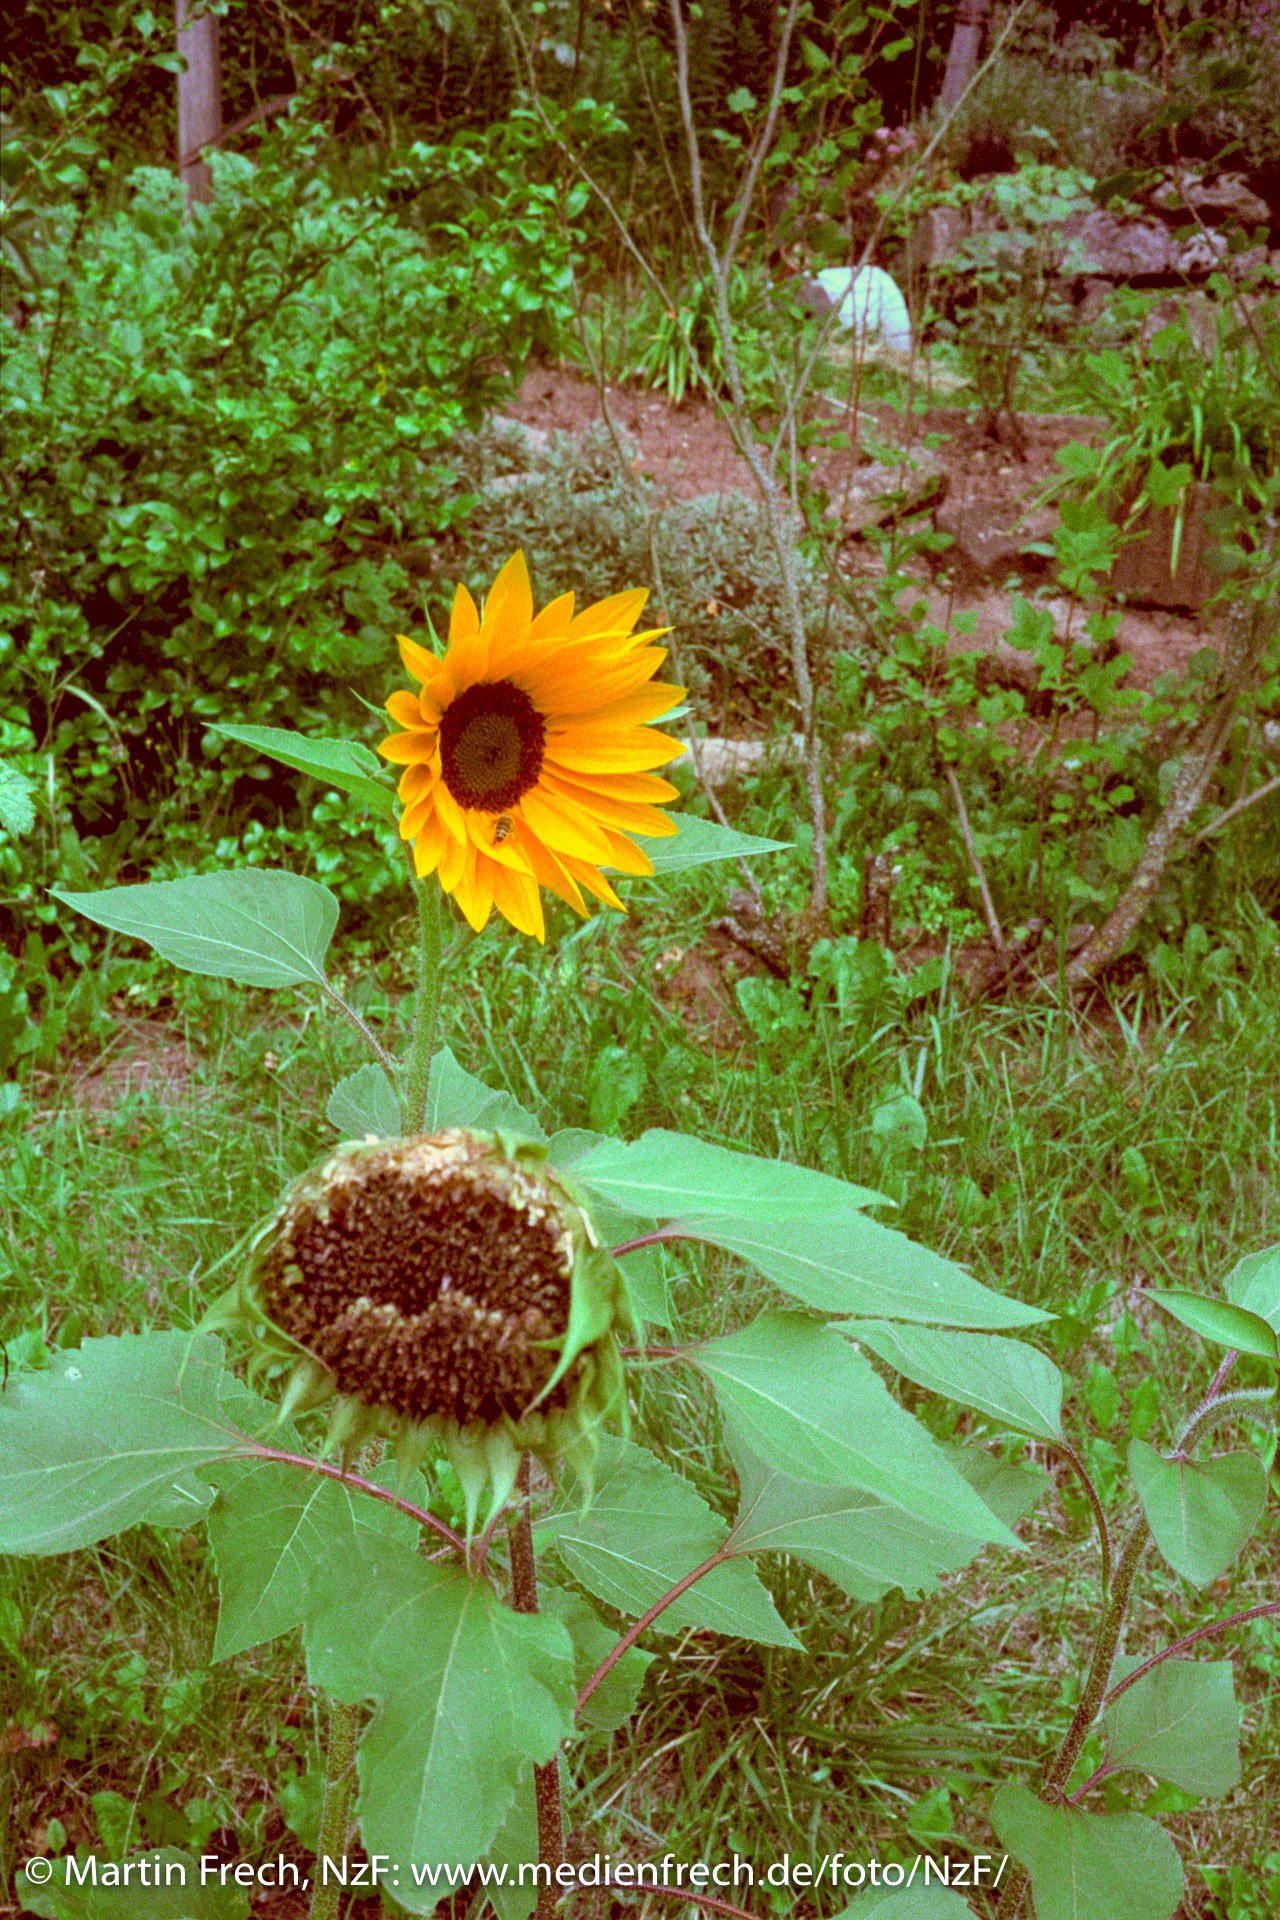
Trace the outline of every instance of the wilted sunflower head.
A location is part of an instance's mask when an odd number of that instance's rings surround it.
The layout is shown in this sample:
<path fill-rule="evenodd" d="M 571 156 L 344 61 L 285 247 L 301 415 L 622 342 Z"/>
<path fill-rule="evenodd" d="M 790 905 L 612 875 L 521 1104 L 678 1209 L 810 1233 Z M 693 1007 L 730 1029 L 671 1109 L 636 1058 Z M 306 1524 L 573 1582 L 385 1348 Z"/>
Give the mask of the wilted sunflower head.
<path fill-rule="evenodd" d="M 267 1353 L 295 1359 L 286 1408 L 335 1401 L 332 1431 L 346 1443 L 377 1432 L 394 1437 L 402 1458 L 416 1462 L 444 1451 L 459 1474 L 472 1520 L 487 1485 L 495 1505 L 508 1495 L 521 1454 L 531 1450 L 549 1463 L 566 1454 L 580 1460 L 597 1426 L 622 1403 L 621 1365 L 614 1328 L 625 1309 L 621 1278 L 579 1202 L 537 1149 L 498 1137 L 453 1131 L 343 1146 L 296 1182 L 256 1244 L 249 1276 L 237 1295 L 236 1318 L 253 1322 Z"/>
<path fill-rule="evenodd" d="M 685 690 L 654 678 L 667 653 L 651 643 L 664 629 L 633 633 L 648 592 L 623 592 L 575 613 L 573 593 L 560 596 L 535 616 L 524 555 L 518 553 L 502 568 L 480 611 L 465 586 L 457 587 L 443 658 L 401 636 L 400 653 L 418 688 L 394 692 L 385 705 L 402 730 L 382 742 L 379 751 L 402 768 L 400 835 L 412 843 L 417 874 L 435 874 L 478 932 L 495 909 L 522 932 L 545 937 L 540 891 L 545 886 L 585 915 L 584 890 L 614 907 L 623 906 L 601 869 L 652 874 L 652 862 L 629 836 L 671 836 L 678 828 L 660 809 L 679 791 L 652 771 L 680 755 L 683 743 L 647 725 L 676 706 Z"/>

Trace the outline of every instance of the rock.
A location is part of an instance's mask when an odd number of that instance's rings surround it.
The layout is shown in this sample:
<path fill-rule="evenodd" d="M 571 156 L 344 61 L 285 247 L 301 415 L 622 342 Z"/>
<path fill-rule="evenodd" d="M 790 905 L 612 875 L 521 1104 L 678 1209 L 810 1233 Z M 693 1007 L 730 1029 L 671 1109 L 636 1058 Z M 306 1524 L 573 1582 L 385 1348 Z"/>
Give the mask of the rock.
<path fill-rule="evenodd" d="M 1027 547 L 1050 539 L 1059 520 L 1055 508 L 1046 506 L 1029 511 L 1011 522 L 1008 509 L 991 502 L 971 503 L 963 499 L 947 499 L 934 515 L 937 530 L 952 537 L 951 555 L 959 559 L 967 570 L 978 577 L 1025 570 L 1028 562 Z"/>
<path fill-rule="evenodd" d="M 1100 209 L 1068 215 L 1061 227 L 1062 238 L 1073 243 L 1064 262 L 1064 271 L 1075 276 L 1086 274 L 1102 275 L 1110 279 L 1163 276 L 1174 270 L 1175 247 L 1163 222 L 1154 217 L 1137 220 Z"/>
<path fill-rule="evenodd" d="M 726 738 L 704 738 L 696 742 L 702 772 L 711 785 L 759 772 L 768 767 L 800 765 L 803 759 L 804 739 L 802 733 L 794 732 L 780 739 L 758 740 Z M 850 731 L 840 736 L 839 753 L 841 760 L 853 759 L 873 748 L 874 741 L 870 733 Z M 672 764 L 673 768 L 695 772 L 693 752 L 689 748 Z"/>
<path fill-rule="evenodd" d="M 1217 307 L 1203 292 L 1193 292 L 1186 295 L 1168 294 L 1155 301 L 1144 318 L 1141 337 L 1145 346 L 1159 331 L 1181 323 L 1198 350 L 1205 358 L 1211 358 L 1216 350 L 1218 336 Z"/>
<path fill-rule="evenodd" d="M 900 271 L 907 278 L 937 266 L 955 255 L 971 228 L 965 210 L 957 207 L 937 206 L 926 209 L 914 223 L 899 256 Z"/>
<path fill-rule="evenodd" d="M 1173 265 L 1176 272 L 1183 277 L 1205 277 L 1225 264 L 1231 250 L 1226 232 L 1195 232 L 1173 248 Z"/>
<path fill-rule="evenodd" d="M 902 514 L 911 512 L 935 489 L 945 486 L 946 469 L 942 461 L 927 450 L 918 448 L 906 461 L 896 464 L 873 462 L 855 468 L 846 483 L 833 498 L 832 504 L 846 534 L 860 533 L 868 527 L 882 524 Z"/>
<path fill-rule="evenodd" d="M 1235 225 L 1251 228 L 1261 225 L 1270 227 L 1271 215 L 1269 206 L 1246 185 L 1241 175 L 1230 172 L 1209 183 L 1200 176 L 1183 171 L 1181 186 L 1176 178 L 1168 178 L 1148 196 L 1149 204 L 1164 213 L 1187 218 L 1189 208 L 1209 225 Z"/>
<path fill-rule="evenodd" d="M 517 492 L 537 483 L 543 477 L 530 471 L 516 471 L 496 475 L 486 483 L 483 490 L 489 494 L 504 494 Z"/>

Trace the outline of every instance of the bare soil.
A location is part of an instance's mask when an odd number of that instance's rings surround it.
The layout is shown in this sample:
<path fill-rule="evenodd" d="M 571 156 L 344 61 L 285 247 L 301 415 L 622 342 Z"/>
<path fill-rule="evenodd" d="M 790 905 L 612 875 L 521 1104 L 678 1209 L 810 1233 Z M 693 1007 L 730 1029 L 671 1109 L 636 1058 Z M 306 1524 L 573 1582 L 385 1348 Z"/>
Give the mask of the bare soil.
<path fill-rule="evenodd" d="M 1103 423 L 1074 415 L 1023 415 L 1018 444 L 993 439 L 969 409 L 932 406 L 905 416 L 882 402 L 861 408 L 857 450 L 815 447 L 813 467 L 834 502 L 840 500 L 857 468 L 885 445 L 928 449 L 941 467 L 939 494 L 944 526 L 952 527 L 963 514 L 969 527 L 1017 528 L 1034 537 L 1046 518 L 1036 499 L 1060 473 L 1055 456 L 1068 443 L 1096 440 Z M 633 451 L 632 467 L 674 501 L 689 501 L 734 490 L 753 496 L 752 474 L 711 402 L 695 393 L 676 406 L 661 395 L 625 384 L 604 389 L 612 419 Z M 997 560 L 988 575 L 966 558 L 959 544 L 919 578 L 931 620 L 944 620 L 966 612 L 976 615 L 976 632 L 959 644 L 997 654 L 1011 620 L 1008 566 Z M 1118 647 L 1133 656 L 1132 683 L 1148 688 L 1162 672 L 1182 670 L 1196 651 L 1215 640 L 1214 626 L 1205 617 L 1129 606 L 1120 610 Z M 588 378 L 562 365 L 532 367 L 507 411 L 510 417 L 543 431 L 579 434 L 604 420 L 600 394 Z M 843 543 L 841 562 L 852 575 L 875 575 L 877 551 L 855 534 Z M 833 411 L 827 417 L 831 434 L 847 431 L 849 420 Z M 1030 586 L 1038 569 L 1032 556 L 1017 568 Z M 1077 609 L 1072 630 L 1079 634 L 1083 621 Z"/>

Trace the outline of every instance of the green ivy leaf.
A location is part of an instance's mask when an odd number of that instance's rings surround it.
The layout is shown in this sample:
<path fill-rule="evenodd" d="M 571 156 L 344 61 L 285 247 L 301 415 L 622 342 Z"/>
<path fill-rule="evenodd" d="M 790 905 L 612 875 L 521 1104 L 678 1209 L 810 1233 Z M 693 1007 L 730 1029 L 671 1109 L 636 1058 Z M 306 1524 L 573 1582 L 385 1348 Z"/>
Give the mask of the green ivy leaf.
<path fill-rule="evenodd" d="M 343 1138 L 363 1139 L 370 1135 L 380 1138 L 393 1138 L 401 1136 L 403 1125 L 399 1100 L 382 1067 L 367 1062 L 346 1076 L 333 1088 L 326 1106 L 326 1116 Z"/>
<path fill-rule="evenodd" d="M 0 1399 L 0 1552 L 49 1555 L 88 1545 L 147 1519 L 160 1502 L 164 1522 L 171 1524 L 173 1499 L 190 1498 L 193 1518 L 203 1513 L 209 1493 L 191 1480 L 193 1470 L 250 1450 L 251 1444 L 229 1420 L 219 1398 L 224 1375 L 222 1343 L 213 1336 L 169 1331 L 86 1340 L 80 1348 L 57 1353 L 46 1370 L 13 1376 Z"/>
<path fill-rule="evenodd" d="M 1204 1462 L 1165 1460 L 1146 1442 L 1134 1439 L 1128 1446 L 1129 1471 L 1158 1549 L 1172 1568 L 1196 1586 L 1206 1586 L 1230 1564 L 1258 1523 L 1266 1501 L 1267 1477 L 1261 1462 L 1254 1454 L 1240 1453 L 1219 1456 Z"/>
<path fill-rule="evenodd" d="M 70 1884 L 65 1859 L 55 1863 L 55 1879 L 38 1886 L 20 1872 L 14 1885 L 24 1912 L 50 1920 L 135 1920 L 145 1911 L 145 1920 L 247 1920 L 250 1908 L 248 1890 L 236 1886 L 201 1885 L 199 1860 L 172 1847 L 131 1856 L 127 1862 L 100 1862 L 99 1879 L 112 1866 L 131 1868 L 130 1882 L 118 1886 Z"/>
<path fill-rule="evenodd" d="M 396 815 L 395 793 L 383 775 L 384 763 L 365 745 L 340 738 L 309 738 L 290 729 L 215 723 L 210 730 L 248 746 L 278 762 L 349 793 L 388 819 Z"/>
<path fill-rule="evenodd" d="M 693 815 L 679 814 L 672 817 L 678 829 L 674 837 L 646 840 L 644 848 L 652 862 L 655 877 L 663 877 L 705 864 L 755 856 L 789 849 L 790 844 L 757 837 L 726 828 Z"/>
<path fill-rule="evenodd" d="M 745 1328 L 691 1350 L 688 1357 L 711 1380 L 721 1411 L 736 1438 L 768 1465 L 793 1478 L 846 1488 L 857 1487 L 918 1517 L 970 1538 L 1017 1546 L 1017 1539 L 996 1517 L 942 1453 L 924 1427 L 894 1401 L 873 1368 L 839 1334 L 794 1313 L 764 1313 Z"/>
<path fill-rule="evenodd" d="M 219 1581 L 220 1605 L 212 1657 L 216 1662 L 278 1637 L 304 1621 L 309 1589 L 317 1574 L 327 1569 L 343 1582 L 355 1538 L 351 1496 L 345 1486 L 328 1477 L 267 1460 L 225 1462 L 212 1473 L 219 1492 L 207 1524 Z"/>
<path fill-rule="evenodd" d="M 1003 1845 L 1030 1873 L 1036 1920 L 1169 1920 L 1179 1903 L 1184 1885 L 1183 1869 L 1174 1842 L 1156 1822 L 1136 1813 L 1097 1815 L 1064 1805 L 1048 1806 L 1022 1785 L 1008 1784 L 999 1789 L 992 1804 L 991 1819 Z"/>
<path fill-rule="evenodd" d="M 427 1130 L 458 1127 L 485 1130 L 502 1130 L 542 1144 L 547 1138 L 541 1124 L 508 1093 L 491 1089 L 461 1066 L 449 1048 L 445 1047 L 432 1059 L 429 1077 L 426 1122 Z"/>
<path fill-rule="evenodd" d="M 574 1701 L 572 1646 L 563 1623 L 544 1615 L 520 1615 L 503 1605 L 488 1586 L 451 1567 L 432 1564 L 402 1542 L 359 1529 L 341 1594 L 326 1590 L 303 1628 L 311 1681 L 346 1703 L 376 1702 L 358 1756 L 362 1840 L 368 1851 L 412 1862 L 475 1864 L 489 1849 L 509 1808 L 526 1762 L 546 1764 L 571 1731 Z"/>
<path fill-rule="evenodd" d="M 1274 1362 L 1280 1360 L 1280 1343 L 1275 1329 L 1259 1314 L 1240 1305 L 1190 1293 L 1150 1290 L 1147 1296 L 1173 1317 L 1198 1335 L 1218 1345 L 1258 1355 Z"/>
<path fill-rule="evenodd" d="M 1220 1797 L 1240 1782 L 1239 1730 L 1240 1716 L 1234 1693 L 1231 1662 L 1170 1659 L 1153 1668 L 1103 1711 L 1107 1762 L 1116 1769 L 1135 1769 L 1193 1794 Z M 1141 1662 L 1134 1655 L 1116 1661 L 1112 1682 L 1119 1682 Z"/>
<path fill-rule="evenodd" d="M 244 868 L 182 878 L 78 893 L 52 888 L 54 897 L 98 924 L 147 942 L 163 957 L 183 969 L 252 986 L 273 987 L 324 983 L 323 962 L 338 920 L 338 901 L 328 889 L 308 878 L 282 870 Z"/>
<path fill-rule="evenodd" d="M 640 1446 L 608 1436 L 602 1441 L 589 1505 L 552 1515 L 539 1526 L 539 1539 L 554 1548 L 567 1573 L 596 1597 L 626 1615 L 639 1616 L 690 1572 L 724 1546 L 730 1530 L 689 1484 Z M 658 1617 L 652 1631 L 669 1634 L 692 1627 L 793 1649 L 801 1644 L 778 1615 L 767 1590 L 747 1562 L 731 1560 L 709 1572 Z"/>
<path fill-rule="evenodd" d="M 1052 1361 L 1038 1350 L 1012 1339 L 878 1321 L 846 1322 L 846 1330 L 903 1376 L 941 1397 L 978 1410 L 1009 1430 L 1052 1441 L 1061 1438 L 1062 1375 Z"/>
<path fill-rule="evenodd" d="M 740 1482 L 740 1504 L 733 1528 L 733 1547 L 744 1553 L 775 1552 L 788 1553 L 828 1577 L 854 1600 L 866 1605 L 896 1586 L 910 1599 L 936 1590 L 940 1573 L 955 1571 L 973 1561 L 982 1543 L 944 1530 L 858 1489 L 823 1486 L 793 1478 L 765 1465 L 735 1435 L 730 1442 Z"/>
<path fill-rule="evenodd" d="M 573 1645 L 576 1689 L 580 1690 L 610 1654 L 619 1637 L 617 1630 L 606 1624 L 585 1599 L 573 1591 L 540 1583 L 540 1603 L 542 1610 L 565 1622 Z M 646 1673 L 654 1657 L 632 1645 L 597 1688 L 578 1715 L 578 1725 L 595 1731 L 612 1732 L 627 1724 L 634 1713 Z"/>

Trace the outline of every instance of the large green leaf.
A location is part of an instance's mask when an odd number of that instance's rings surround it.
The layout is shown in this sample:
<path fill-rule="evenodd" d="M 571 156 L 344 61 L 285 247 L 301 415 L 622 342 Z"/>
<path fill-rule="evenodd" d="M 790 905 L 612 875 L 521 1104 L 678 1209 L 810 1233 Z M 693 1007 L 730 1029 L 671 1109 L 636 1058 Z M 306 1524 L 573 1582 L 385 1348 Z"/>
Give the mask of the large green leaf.
<path fill-rule="evenodd" d="M 249 1452 L 252 1444 L 229 1419 L 219 1397 L 224 1375 L 222 1343 L 213 1336 L 169 1331 L 87 1340 L 80 1348 L 55 1354 L 48 1369 L 15 1375 L 0 1398 L 0 1552 L 47 1555 L 82 1547 L 160 1513 L 171 1524 L 171 1500 L 190 1497 L 192 1515 L 200 1514 L 208 1497 L 192 1483 L 192 1472 L 216 1460 Z"/>
<path fill-rule="evenodd" d="M 547 1137 L 540 1123 L 508 1093 L 491 1089 L 461 1066 L 449 1048 L 445 1047 L 432 1059 L 429 1077 L 426 1119 L 427 1130 L 457 1128 L 511 1132 L 521 1138 L 543 1143 Z"/>
<path fill-rule="evenodd" d="M 1004 1846 L 1030 1873 L 1036 1920 L 1169 1920 L 1179 1903 L 1184 1885 L 1183 1869 L 1174 1842 L 1155 1821 L 1137 1813 L 1097 1815 L 1064 1805 L 1047 1806 L 1025 1787 L 1009 1783 L 996 1792 L 991 1811 L 992 1822 Z"/>
<path fill-rule="evenodd" d="M 308 878 L 281 870 L 244 868 L 85 893 L 53 889 L 54 897 L 102 926 L 149 943 L 166 959 L 185 970 L 262 988 L 324 983 L 323 961 L 338 920 L 338 900 L 327 888 Z"/>
<path fill-rule="evenodd" d="M 674 837 L 644 840 L 644 849 L 651 859 L 655 876 L 666 876 L 696 866 L 738 858 L 748 858 L 788 849 L 790 843 L 783 843 L 742 833 L 684 813 L 671 816 L 678 829 Z"/>
<path fill-rule="evenodd" d="M 329 786 L 345 790 L 385 817 L 395 817 L 395 793 L 382 773 L 384 764 L 370 748 L 360 743 L 332 737 L 310 738 L 292 730 L 267 727 L 217 724 L 212 725 L 210 730 L 242 743 L 293 769 L 311 775 Z"/>
<path fill-rule="evenodd" d="M 1211 1297 L 1182 1292 L 1165 1292 L 1150 1289 L 1148 1296 L 1174 1318 L 1200 1336 L 1218 1345 L 1258 1355 L 1274 1362 L 1280 1359 L 1280 1344 L 1276 1331 L 1262 1315 L 1239 1305 Z"/>
<path fill-rule="evenodd" d="M 906 1378 L 934 1393 L 980 1411 L 1012 1431 L 1050 1440 L 1061 1438 L 1062 1376 L 1050 1358 L 1024 1343 L 1006 1338 L 880 1321 L 850 1321 L 845 1329 Z"/>
<path fill-rule="evenodd" d="M 486 1582 L 428 1561 L 402 1542 L 358 1529 L 344 1592 L 326 1591 L 304 1626 L 308 1671 L 313 1682 L 346 1703 L 373 1701 L 376 1708 L 361 1741 L 358 1760 L 361 1832 L 366 1849 L 404 1862 L 473 1864 L 487 1852 L 507 1814 L 526 1763 L 545 1764 L 571 1731 L 575 1695 L 572 1646 L 564 1623 L 544 1615 L 519 1615 L 501 1603 Z"/>
<path fill-rule="evenodd" d="M 220 1591 L 220 1606 L 212 1658 L 221 1660 L 277 1637 L 302 1623 L 315 1577 L 327 1568 L 334 1579 L 344 1582 L 355 1536 L 351 1497 L 344 1485 L 324 1476 L 271 1461 L 228 1461 L 212 1470 L 219 1493 L 208 1523 Z"/>
<path fill-rule="evenodd" d="M 1004 1524 L 1012 1529 L 1027 1517 L 1052 1484 L 1051 1476 L 1046 1470 L 1034 1464 L 1005 1459 L 985 1447 L 964 1444 L 940 1443 L 942 1452 Z"/>
<path fill-rule="evenodd" d="M 487 1863 L 508 1868 L 506 1875 L 488 1887 L 488 1897 L 499 1920 L 529 1920 L 537 1905 L 538 1890 L 531 1880 L 524 1886 L 518 1885 L 519 1866 L 537 1861 L 539 1854 L 535 1789 L 532 1767 L 525 1766 L 519 1777 L 514 1798 L 486 1856 Z M 432 1912 L 433 1908 L 424 1902 L 421 1907 L 410 1904 L 410 1911 Z"/>
<path fill-rule="evenodd" d="M 1224 1284 L 1228 1300 L 1234 1306 L 1266 1321 L 1273 1331 L 1280 1335 L 1280 1244 L 1247 1256 L 1241 1260 L 1228 1276 Z"/>
<path fill-rule="evenodd" d="M 1239 1729 L 1240 1715 L 1234 1693 L 1231 1661 L 1170 1659 L 1153 1668 L 1106 1708 L 1103 1715 L 1107 1761 L 1113 1768 L 1138 1770 L 1190 1793 L 1218 1797 L 1234 1788 L 1240 1781 Z M 1117 1661 L 1112 1678 L 1117 1683 L 1140 1663 L 1135 1655 Z"/>
<path fill-rule="evenodd" d="M 1197 1587 L 1209 1584 L 1230 1564 L 1255 1527 L 1266 1503 L 1266 1472 L 1257 1456 L 1244 1452 L 1219 1456 L 1203 1462 L 1166 1460 L 1144 1441 L 1132 1440 L 1128 1450 L 1129 1471 L 1157 1546 L 1170 1565 Z"/>
<path fill-rule="evenodd" d="M 346 1138 L 360 1140 L 372 1135 L 381 1138 L 393 1138 L 402 1134 L 403 1128 L 399 1099 L 382 1067 L 367 1062 L 346 1076 L 333 1088 L 326 1106 L 326 1115 L 332 1125 Z"/>
<path fill-rule="evenodd" d="M 1052 1316 L 984 1286 L 958 1265 L 873 1220 L 854 1214 L 840 1218 L 780 1223 L 680 1220 L 681 1229 L 745 1258 L 783 1290 L 821 1312 L 979 1329 L 1006 1329 L 1040 1323 Z"/>
<path fill-rule="evenodd" d="M 790 1477 L 832 1486 L 860 1488 L 923 1519 L 969 1538 L 1017 1546 L 1017 1541 L 938 1448 L 926 1429 L 893 1400 L 872 1366 L 838 1334 L 797 1314 L 767 1313 L 734 1334 L 704 1343 L 688 1356 L 709 1377 L 732 1435 L 764 1462 Z"/>
<path fill-rule="evenodd" d="M 131 1856 L 126 1862 L 98 1859 L 99 1885 L 80 1885 L 70 1881 L 66 1859 L 55 1862 L 55 1878 L 43 1886 L 32 1883 L 23 1871 L 14 1883 L 22 1911 L 49 1920 L 246 1920 L 251 1907 L 247 1890 L 233 1885 L 201 1884 L 200 1861 L 171 1847 Z M 106 1884 L 111 1874 L 123 1876 L 127 1867 L 130 1875 L 118 1885 Z"/>
<path fill-rule="evenodd" d="M 937 1589 L 940 1574 L 967 1566 L 981 1549 L 981 1543 L 934 1526 L 859 1489 L 823 1486 L 793 1478 L 763 1464 L 740 1442 L 733 1447 L 740 1483 L 740 1505 L 733 1529 L 734 1549 L 745 1553 L 774 1552 L 789 1553 L 826 1576 L 858 1603 L 870 1603 L 897 1586 L 911 1599 Z"/>
<path fill-rule="evenodd" d="M 935 1884 L 931 1886 L 876 1887 L 868 1890 L 835 1916 L 835 1920 L 974 1920 L 973 1908 L 955 1892 Z"/>
<path fill-rule="evenodd" d="M 576 1688 L 580 1690 L 603 1663 L 618 1641 L 618 1631 L 604 1622 L 589 1603 L 575 1592 L 540 1581 L 540 1609 L 563 1621 L 573 1643 Z M 646 1673 L 654 1657 L 632 1645 L 588 1699 L 578 1716 L 578 1727 L 611 1733 L 626 1724 L 633 1716 Z"/>
<path fill-rule="evenodd" d="M 755 1156 L 664 1129 L 651 1129 L 631 1143 L 571 1130 L 556 1137 L 556 1159 L 574 1177 L 628 1213 L 649 1220 L 666 1220 L 686 1215 L 784 1223 L 857 1215 L 865 1206 L 893 1204 L 879 1194 L 792 1163 Z"/>
<path fill-rule="evenodd" d="M 625 1614 L 637 1617 L 725 1544 L 730 1530 L 688 1483 L 641 1447 L 608 1436 L 602 1441 L 590 1503 L 551 1516 L 539 1526 L 539 1540 L 553 1547 L 567 1572 L 594 1596 Z M 765 1587 L 746 1561 L 730 1561 L 710 1571 L 658 1617 L 652 1631 L 669 1634 L 692 1626 L 769 1644 L 796 1647 L 801 1645 L 780 1618 Z"/>

